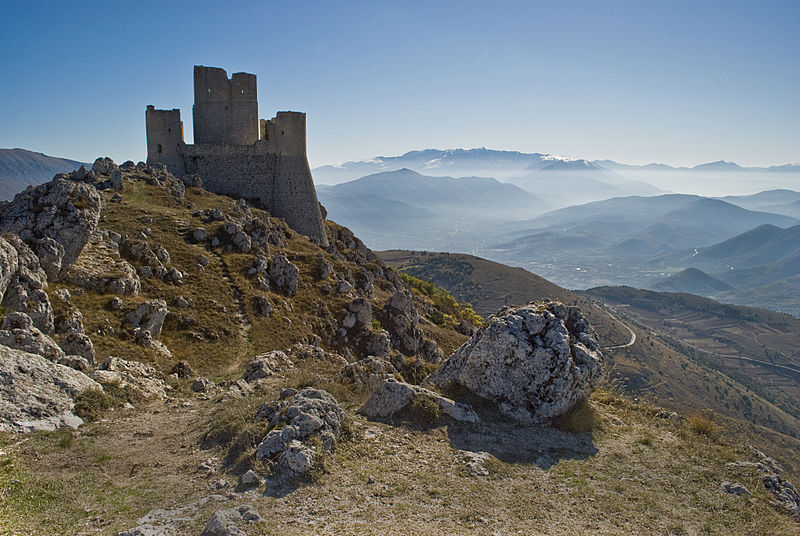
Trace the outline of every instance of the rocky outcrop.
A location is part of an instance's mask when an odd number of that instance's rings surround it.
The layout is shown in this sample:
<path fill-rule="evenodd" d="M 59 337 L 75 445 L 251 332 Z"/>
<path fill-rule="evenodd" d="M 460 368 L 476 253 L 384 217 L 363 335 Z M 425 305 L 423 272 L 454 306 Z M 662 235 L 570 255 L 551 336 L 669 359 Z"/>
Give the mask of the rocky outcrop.
<path fill-rule="evenodd" d="M 332 395 L 325 391 L 308 387 L 299 392 L 292 389 L 284 390 L 280 401 L 272 404 L 264 404 L 258 412 L 257 418 L 267 419 L 269 423 L 269 432 L 257 448 L 257 456 L 259 460 L 276 462 L 279 471 L 289 475 L 305 474 L 315 465 L 318 453 L 316 449 L 320 448 L 330 453 L 334 448 L 341 431 L 341 426 L 345 413 Z M 317 438 L 319 442 L 309 442 L 313 438 Z"/>
<path fill-rule="evenodd" d="M 378 316 L 382 326 L 389 334 L 393 347 L 406 355 L 419 355 L 428 362 L 439 363 L 444 357 L 443 353 L 438 347 L 434 341 L 425 338 L 418 326 L 420 319 L 419 313 L 414 305 L 412 293 L 406 290 L 402 290 L 395 293 L 388 299 Z"/>
<path fill-rule="evenodd" d="M 299 268 L 289 260 L 286 254 L 281 252 L 273 255 L 271 259 L 262 256 L 256 258 L 253 265 L 248 272 L 248 275 L 258 281 L 258 286 L 265 290 L 269 289 L 292 297 L 296 294 L 299 281 Z"/>
<path fill-rule="evenodd" d="M 92 234 L 83 251 L 66 276 L 66 281 L 73 285 L 86 289 L 103 293 L 135 296 L 140 292 L 141 282 L 135 268 L 120 255 L 120 244 L 127 239 L 116 233 L 98 230 Z"/>
<path fill-rule="evenodd" d="M 378 386 L 364 405 L 357 412 L 371 418 L 385 418 L 393 416 L 408 407 L 416 400 L 425 399 L 436 404 L 441 412 L 456 421 L 471 422 L 479 422 L 478 416 L 470 406 L 452 400 L 422 387 L 398 381 L 392 377 L 385 380 Z"/>
<path fill-rule="evenodd" d="M 359 356 L 366 357 L 370 355 L 388 359 L 391 351 L 391 344 L 389 333 L 384 329 L 375 330 L 372 323 L 372 306 L 366 299 L 357 298 L 348 303 L 341 317 L 337 331 L 337 336 L 341 342 L 355 349 Z"/>
<path fill-rule="evenodd" d="M 356 362 L 348 364 L 345 366 L 340 374 L 343 381 L 350 384 L 357 389 L 363 389 L 369 391 L 373 391 L 379 387 L 387 378 L 392 378 L 397 372 L 396 368 L 387 360 L 376 356 L 369 356 Z"/>
<path fill-rule="evenodd" d="M 41 249 L 47 252 L 48 265 L 56 280 L 62 278 L 74 263 L 97 226 L 100 213 L 100 196 L 95 188 L 87 184 L 56 178 L 50 182 L 26 190 L 18 194 L 13 201 L 0 206 L 0 229 L 15 233 L 35 251 Z M 63 256 L 60 249 L 52 243 L 57 243 L 63 250 Z"/>
<path fill-rule="evenodd" d="M 218 511 L 213 514 L 207 523 L 200 536 L 245 536 L 248 534 L 240 528 L 263 520 L 258 513 L 254 507 L 249 505 L 243 505 L 238 507 Z"/>
<path fill-rule="evenodd" d="M 297 362 L 311 359 L 330 363 L 343 366 L 348 363 L 344 357 L 336 353 L 326 351 L 319 346 L 310 344 L 296 343 L 291 347 L 283 351 L 293 362 Z"/>
<path fill-rule="evenodd" d="M 58 362 L 65 357 L 64 352 L 54 340 L 40 331 L 33 323 L 31 318 L 24 313 L 14 312 L 7 315 L 2 324 L 0 331 L 0 345 L 37 355 L 54 362 Z"/>
<path fill-rule="evenodd" d="M 129 313 L 125 318 L 125 323 L 132 325 L 135 328 L 148 331 L 151 337 L 157 339 L 160 337 L 162 328 L 168 312 L 167 303 L 163 300 L 150 300 L 138 306 L 136 310 Z"/>
<path fill-rule="evenodd" d="M 54 329 L 54 315 L 50 300 L 44 289 L 47 287 L 47 275 L 41 266 L 39 258 L 18 236 L 12 233 L 5 233 L 0 239 L 0 301 L 7 311 L 24 313 L 32 319 L 34 325 L 44 333 L 52 333 Z"/>
<path fill-rule="evenodd" d="M 152 366 L 139 362 L 125 360 L 112 356 L 98 366 L 99 367 L 89 375 L 98 382 L 118 384 L 120 388 L 130 387 L 145 398 L 164 398 L 169 388 L 158 376 L 156 369 Z"/>
<path fill-rule="evenodd" d="M 500 410 L 520 423 L 541 423 L 565 414 L 588 397 L 602 376 L 602 355 L 588 323 L 577 307 L 569 307 L 559 303 L 546 303 L 506 309 L 491 318 L 435 372 L 425 381 L 447 389 L 459 385 L 498 404 Z"/>
<path fill-rule="evenodd" d="M 86 390 L 102 390 L 101 386 L 81 372 L 59 364 L 54 363 L 40 356 L 6 347 L 0 345 L 0 417 L 0 431 L 25 432 L 43 430 L 51 430 L 63 426 L 77 427 L 83 422 L 74 412 L 74 397 Z"/>
<path fill-rule="evenodd" d="M 294 365 L 284 352 L 279 350 L 275 350 L 256 356 L 247 363 L 241 378 L 249 383 L 262 379 L 267 378 L 285 371 L 294 369 Z"/>

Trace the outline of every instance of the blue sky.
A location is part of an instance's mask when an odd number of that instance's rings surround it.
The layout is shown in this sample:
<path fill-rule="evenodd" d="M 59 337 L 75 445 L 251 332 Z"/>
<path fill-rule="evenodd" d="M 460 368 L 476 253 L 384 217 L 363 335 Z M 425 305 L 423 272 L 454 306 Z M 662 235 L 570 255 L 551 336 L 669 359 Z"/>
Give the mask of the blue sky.
<path fill-rule="evenodd" d="M 144 111 L 147 104 L 182 110 L 187 142 L 191 141 L 192 70 L 195 63 L 257 74 L 260 117 L 270 118 L 278 109 L 308 112 L 309 156 L 312 166 L 424 148 L 485 147 L 642 163 L 657 161 L 682 166 L 726 158 L 747 166 L 800 162 L 800 2 L 612 2 L 382 2 L 220 1 L 168 2 L 99 2 L 5 2 L 0 27 L 2 81 L 0 85 L 0 148 L 20 147 L 87 161 L 106 154 L 119 161 L 145 158 Z"/>

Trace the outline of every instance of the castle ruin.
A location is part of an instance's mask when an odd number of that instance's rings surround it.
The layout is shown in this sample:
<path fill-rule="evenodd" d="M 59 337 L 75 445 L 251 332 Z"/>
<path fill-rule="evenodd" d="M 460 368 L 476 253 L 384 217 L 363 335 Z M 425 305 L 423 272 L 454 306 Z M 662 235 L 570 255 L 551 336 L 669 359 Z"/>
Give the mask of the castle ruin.
<path fill-rule="evenodd" d="M 323 244 L 327 244 L 322 215 L 307 158 L 306 143 L 306 114 L 299 112 L 279 112 L 270 120 L 258 119 L 256 75 L 235 72 L 229 80 L 225 69 L 195 65 L 194 70 L 193 145 L 185 145 L 180 109 L 160 110 L 149 104 L 146 111 L 147 164 L 163 163 L 171 173 L 179 177 L 192 173 L 202 177 L 204 188 L 212 192 L 255 201 L 273 215 L 284 219 L 291 228 Z"/>

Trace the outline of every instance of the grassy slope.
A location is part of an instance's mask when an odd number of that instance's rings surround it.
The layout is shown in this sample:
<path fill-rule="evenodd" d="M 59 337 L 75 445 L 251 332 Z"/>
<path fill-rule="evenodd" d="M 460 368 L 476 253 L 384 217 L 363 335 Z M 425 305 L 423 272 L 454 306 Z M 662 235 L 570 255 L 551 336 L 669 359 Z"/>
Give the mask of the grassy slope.
<path fill-rule="evenodd" d="M 633 319 L 623 318 L 621 310 L 611 312 L 636 333 L 637 339 L 633 346 L 605 351 L 606 367 L 612 378 L 620 382 L 632 396 L 646 397 L 658 403 L 685 413 L 698 411 L 708 408 L 734 419 L 744 419 L 748 424 L 738 428 L 742 433 L 742 439 L 769 449 L 795 471 L 800 472 L 798 457 L 800 450 L 800 419 L 786 397 L 767 390 L 753 392 L 743 376 L 721 369 L 700 356 L 682 351 L 661 334 L 659 327 L 651 324 L 639 324 Z M 529 272 L 469 255 L 395 250 L 378 253 L 390 264 L 415 276 L 429 279 L 450 291 L 459 299 L 471 300 L 477 311 L 486 311 L 495 305 L 516 304 L 548 297 L 580 305 L 598 332 L 598 339 L 603 347 L 623 344 L 629 337 L 626 329 L 609 317 L 609 312 L 600 303 L 557 286 Z M 788 354 L 797 334 L 783 325 L 792 318 L 769 311 L 750 310 L 752 318 L 749 327 L 760 325 L 760 333 L 768 332 L 775 333 L 774 327 L 783 322 L 782 331 L 776 336 L 781 350 Z"/>

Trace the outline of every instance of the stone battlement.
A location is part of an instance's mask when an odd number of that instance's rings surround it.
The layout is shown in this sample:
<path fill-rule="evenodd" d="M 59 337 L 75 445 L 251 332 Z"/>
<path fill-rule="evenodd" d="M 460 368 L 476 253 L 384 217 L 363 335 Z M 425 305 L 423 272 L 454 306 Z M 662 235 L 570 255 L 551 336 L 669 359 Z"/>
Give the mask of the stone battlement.
<path fill-rule="evenodd" d="M 205 188 L 213 192 L 256 201 L 273 215 L 283 218 L 295 230 L 323 244 L 327 243 L 322 217 L 307 158 L 306 145 L 306 113 L 282 111 L 270 120 L 258 119 L 256 75 L 235 72 L 229 80 L 226 70 L 212 67 L 194 66 L 195 102 L 193 108 L 194 145 L 185 145 L 179 109 L 158 110 L 150 104 L 146 110 L 147 164 L 163 163 L 173 175 L 197 174 L 201 176 Z"/>

